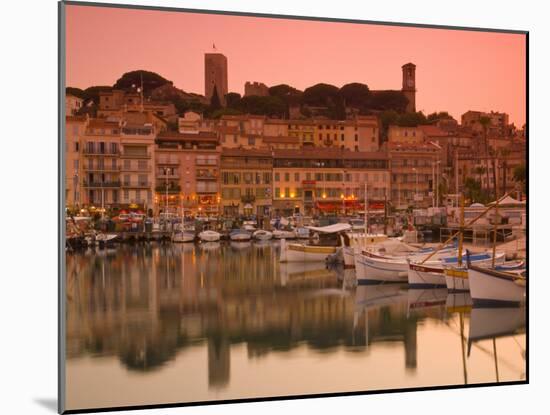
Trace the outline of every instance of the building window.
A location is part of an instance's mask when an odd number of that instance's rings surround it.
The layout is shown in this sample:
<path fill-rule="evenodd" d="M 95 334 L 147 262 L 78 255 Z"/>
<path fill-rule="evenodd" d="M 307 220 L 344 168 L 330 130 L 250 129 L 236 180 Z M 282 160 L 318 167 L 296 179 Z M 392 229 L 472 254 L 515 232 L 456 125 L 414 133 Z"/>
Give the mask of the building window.
<path fill-rule="evenodd" d="M 280 188 L 276 187 L 278 188 L 275 188 L 275 197 L 278 198 L 280 197 Z"/>
<path fill-rule="evenodd" d="M 289 182 L 290 180 L 290 175 L 287 171 L 284 175 L 284 178 L 285 182 Z"/>
<path fill-rule="evenodd" d="M 129 190 L 125 189 L 123 193 L 124 200 L 126 203 L 129 199 Z"/>
<path fill-rule="evenodd" d="M 354 137 L 354 139 L 357 143 L 358 139 L 358 134 L 355 134 Z"/>
<path fill-rule="evenodd" d="M 300 173 L 298 172 L 297 171 L 294 175 L 294 181 L 299 182 L 300 180 Z"/>
<path fill-rule="evenodd" d="M 344 139 L 344 134 L 341 134 L 341 140 L 343 143 Z"/>
<path fill-rule="evenodd" d="M 279 182 L 280 180 L 280 173 L 276 172 L 274 175 L 275 179 L 274 177 L 274 181 Z"/>

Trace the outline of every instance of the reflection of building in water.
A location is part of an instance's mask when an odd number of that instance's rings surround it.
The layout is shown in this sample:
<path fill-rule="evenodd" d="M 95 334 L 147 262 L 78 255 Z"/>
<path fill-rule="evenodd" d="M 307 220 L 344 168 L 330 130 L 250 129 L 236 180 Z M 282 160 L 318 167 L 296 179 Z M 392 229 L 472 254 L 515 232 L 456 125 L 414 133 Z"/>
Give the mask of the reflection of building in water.
<path fill-rule="evenodd" d="M 274 351 L 284 352 L 303 345 L 316 350 L 336 350 L 340 348 L 357 352 L 373 341 L 401 341 L 405 343 L 407 367 L 416 366 L 416 322 L 406 320 L 406 303 L 388 310 L 369 310 L 369 333 L 353 329 L 355 302 L 353 293 L 343 291 L 335 276 L 321 265 L 321 269 L 288 270 L 286 285 L 282 286 L 279 277 L 281 270 L 273 245 L 258 249 L 253 246 L 240 250 L 233 249 L 230 244 L 220 244 L 219 248 L 208 251 L 192 244 L 187 248 L 175 245 L 119 246 L 113 255 L 68 255 L 68 343 L 71 356 L 90 354 L 118 356 L 125 366 L 133 370 L 149 370 L 157 368 L 173 357 L 178 350 L 191 346 L 208 348 L 209 383 L 213 387 L 224 387 L 230 380 L 230 344 L 245 343 L 250 358 L 263 356 Z"/>
<path fill-rule="evenodd" d="M 218 337 L 208 338 L 208 373 L 209 387 L 214 388 L 223 388 L 229 383 L 230 375 L 230 342 L 225 338 Z"/>

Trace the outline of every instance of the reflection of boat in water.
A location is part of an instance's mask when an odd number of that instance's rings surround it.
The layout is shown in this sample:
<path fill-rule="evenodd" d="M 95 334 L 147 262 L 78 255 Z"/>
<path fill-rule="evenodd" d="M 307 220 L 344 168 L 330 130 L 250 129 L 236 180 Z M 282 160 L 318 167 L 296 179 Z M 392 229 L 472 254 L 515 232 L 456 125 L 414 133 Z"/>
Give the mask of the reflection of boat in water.
<path fill-rule="evenodd" d="M 413 312 L 425 312 L 427 311 L 438 310 L 442 315 L 445 307 L 448 293 L 446 288 L 434 288 L 430 289 L 408 289 L 408 313 Z"/>
<path fill-rule="evenodd" d="M 213 242 L 204 242 L 199 245 L 201 249 L 201 250 L 208 251 L 212 251 L 217 250 L 221 247 L 221 243 L 219 241 L 215 241 Z"/>
<path fill-rule="evenodd" d="M 461 313 L 468 312 L 472 309 L 473 302 L 469 293 L 467 292 L 448 292 L 446 300 L 446 307 L 447 313 L 454 313 L 458 312 Z"/>
<path fill-rule="evenodd" d="M 308 279 L 318 279 L 327 278 L 334 279 L 336 273 L 319 263 L 298 263 L 290 262 L 288 263 L 279 263 L 279 270 L 281 285 L 285 286 L 292 281 Z"/>
<path fill-rule="evenodd" d="M 384 284 L 380 285 L 362 285 L 357 287 L 356 292 L 356 309 L 362 310 L 362 309 L 367 308 L 367 309 L 394 304 L 401 304 L 408 300 L 408 292 L 406 284 Z"/>
<path fill-rule="evenodd" d="M 525 333 L 526 321 L 526 312 L 525 307 L 511 307 L 507 308 L 473 308 L 470 317 L 470 326 L 468 340 L 468 357 L 475 342 L 492 339 L 493 352 L 496 382 L 500 382 L 499 371 L 499 361 L 497 353 L 497 339 L 501 339 Z M 516 340 L 523 359 L 525 359 L 525 350 Z M 520 368 L 520 378 L 525 378 L 525 368 Z"/>
<path fill-rule="evenodd" d="M 231 241 L 230 243 L 230 247 L 236 250 L 241 250 L 249 248 L 253 245 L 252 244 L 250 241 Z"/>
<path fill-rule="evenodd" d="M 526 311 L 524 307 L 511 307 L 509 308 L 473 308 L 470 317 L 470 325 L 468 341 L 470 347 L 472 342 L 498 337 L 510 336 L 524 332 L 526 324 Z"/>
<path fill-rule="evenodd" d="M 482 306 L 504 306 L 508 305 L 513 306 L 517 306 L 525 300 L 526 282 L 526 277 L 515 273 L 499 271 L 494 269 L 483 268 L 469 264 L 468 269 L 468 276 L 470 292 L 475 305 Z"/>

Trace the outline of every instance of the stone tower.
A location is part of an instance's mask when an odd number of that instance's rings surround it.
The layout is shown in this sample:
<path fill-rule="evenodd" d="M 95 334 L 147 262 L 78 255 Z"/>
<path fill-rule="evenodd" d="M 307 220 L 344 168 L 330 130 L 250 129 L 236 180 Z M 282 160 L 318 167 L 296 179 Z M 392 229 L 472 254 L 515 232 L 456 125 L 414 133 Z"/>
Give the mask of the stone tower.
<path fill-rule="evenodd" d="M 415 72 L 416 66 L 412 63 L 408 63 L 402 66 L 403 80 L 402 87 L 402 91 L 409 101 L 406 110 L 408 112 L 416 112 L 415 97 L 416 93 Z"/>
<path fill-rule="evenodd" d="M 205 96 L 209 102 L 210 101 L 215 85 L 219 97 L 220 103 L 225 106 L 225 96 L 228 92 L 227 58 L 222 53 L 205 53 Z"/>

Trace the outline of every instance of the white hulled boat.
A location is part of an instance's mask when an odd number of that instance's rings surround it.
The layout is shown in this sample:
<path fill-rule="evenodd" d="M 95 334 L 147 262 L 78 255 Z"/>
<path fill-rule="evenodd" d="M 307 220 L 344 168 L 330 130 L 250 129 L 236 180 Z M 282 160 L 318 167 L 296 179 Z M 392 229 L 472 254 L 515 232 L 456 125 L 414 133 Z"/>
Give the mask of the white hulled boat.
<path fill-rule="evenodd" d="M 176 230 L 172 235 L 171 240 L 176 243 L 193 242 L 195 239 L 195 233 L 194 231 L 186 230 Z"/>
<path fill-rule="evenodd" d="M 456 266 L 445 266 L 444 271 L 446 285 L 448 290 L 452 292 L 455 291 L 470 291 L 468 276 L 468 271 L 466 266 L 460 266 L 462 267 Z M 524 261 L 510 261 L 508 262 L 501 263 L 494 268 L 498 271 L 501 271 L 521 274 L 526 269 Z"/>
<path fill-rule="evenodd" d="M 348 224 L 342 223 L 335 224 L 323 227 L 306 227 L 311 231 L 327 236 L 333 235 L 335 238 L 334 245 L 325 245 L 321 244 L 317 245 L 313 245 L 300 243 L 287 243 L 285 239 L 281 240 L 280 257 L 280 262 L 325 262 L 329 256 L 336 254 L 341 250 L 340 241 L 337 237 L 339 233 L 347 231 L 352 227 Z"/>
<path fill-rule="evenodd" d="M 221 237 L 221 234 L 215 231 L 210 230 L 206 230 L 199 233 L 199 239 L 204 242 L 212 242 L 219 241 Z"/>
<path fill-rule="evenodd" d="M 517 306 L 525 300 L 526 284 L 526 278 L 520 274 L 475 266 L 470 264 L 468 267 L 468 277 L 471 296 L 475 306 L 507 306 Z"/>
<path fill-rule="evenodd" d="M 273 235 L 272 232 L 265 230 L 256 230 L 252 235 L 254 239 L 262 241 L 272 239 Z"/>
<path fill-rule="evenodd" d="M 236 229 L 231 231 L 229 236 L 231 241 L 249 241 L 252 237 L 252 233 L 246 230 L 242 229 Z"/>
<path fill-rule="evenodd" d="M 445 268 L 458 263 L 458 257 L 453 256 L 445 258 L 442 258 L 434 263 L 434 261 L 423 263 L 421 261 L 411 260 L 409 264 L 408 277 L 408 282 L 411 287 L 416 288 L 443 287 L 447 287 L 445 273 Z M 480 266 L 491 265 L 493 256 L 489 253 L 481 253 L 469 255 L 470 261 Z M 498 252 L 495 256 L 495 263 L 499 264 L 504 262 L 505 258 L 504 252 Z"/>
<path fill-rule="evenodd" d="M 294 230 L 280 230 L 276 229 L 272 233 L 273 238 L 278 239 L 294 239 L 296 238 L 296 234 Z"/>

